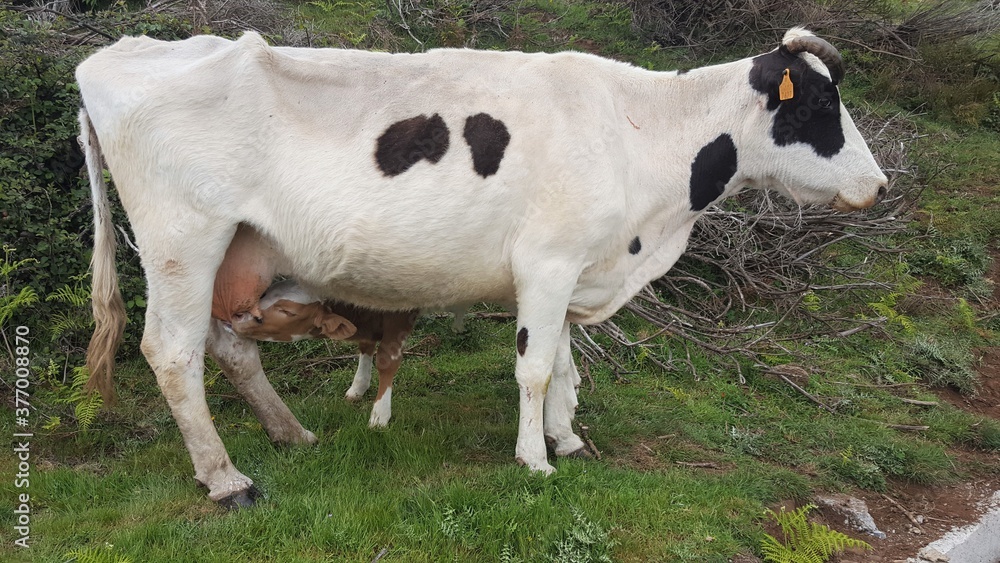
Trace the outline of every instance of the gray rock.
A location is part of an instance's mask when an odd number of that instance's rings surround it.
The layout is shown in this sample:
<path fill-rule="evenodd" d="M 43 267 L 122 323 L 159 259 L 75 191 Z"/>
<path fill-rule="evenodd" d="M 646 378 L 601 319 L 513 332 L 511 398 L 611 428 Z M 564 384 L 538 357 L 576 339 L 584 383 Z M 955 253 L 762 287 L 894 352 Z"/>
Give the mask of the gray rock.
<path fill-rule="evenodd" d="M 848 524 L 856 530 L 866 533 L 879 539 L 886 539 L 886 534 L 879 530 L 868 510 L 866 503 L 862 500 L 852 496 L 841 494 L 818 495 L 815 500 L 819 506 L 828 508 L 845 517 Z"/>

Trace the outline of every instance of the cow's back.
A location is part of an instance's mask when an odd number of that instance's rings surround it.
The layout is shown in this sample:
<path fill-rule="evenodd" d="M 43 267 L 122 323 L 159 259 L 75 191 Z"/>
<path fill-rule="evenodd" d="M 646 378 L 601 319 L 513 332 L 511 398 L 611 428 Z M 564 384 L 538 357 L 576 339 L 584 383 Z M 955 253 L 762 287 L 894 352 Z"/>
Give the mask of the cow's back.
<path fill-rule="evenodd" d="M 205 37 L 167 43 L 141 38 L 124 40 L 90 58 L 77 70 L 83 96 L 104 147 L 106 157 L 129 216 L 157 211 L 147 203 L 188 205 L 222 220 L 251 223 L 283 250 L 296 278 L 330 295 L 371 307 L 396 308 L 436 307 L 482 299 L 513 301 L 511 262 L 514 252 L 548 247 L 567 254 L 604 253 L 600 245 L 614 243 L 590 226 L 617 223 L 623 205 L 616 178 L 602 179 L 594 158 L 614 159 L 621 145 L 600 129 L 601 147 L 580 146 L 579 139 L 594 135 L 593 125 L 614 122 L 611 90 L 617 76 L 634 68 L 581 53 L 536 54 L 443 50 L 411 55 L 328 49 L 270 48 L 257 34 L 247 33 L 237 41 Z M 416 119 L 441 121 L 447 130 L 439 160 L 423 159 L 396 168 L 375 158 L 381 142 L 400 124 Z M 470 118 L 484 116 L 510 135 L 501 155 L 485 173 L 474 160 L 468 128 Z"/>

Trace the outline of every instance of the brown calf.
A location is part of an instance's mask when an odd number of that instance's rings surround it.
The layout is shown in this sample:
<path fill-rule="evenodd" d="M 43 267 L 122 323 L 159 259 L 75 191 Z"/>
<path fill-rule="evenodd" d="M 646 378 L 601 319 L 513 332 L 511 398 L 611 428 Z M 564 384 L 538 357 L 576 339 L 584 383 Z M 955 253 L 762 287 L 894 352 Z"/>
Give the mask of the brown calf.
<path fill-rule="evenodd" d="M 324 301 L 310 294 L 291 279 L 273 284 L 261 297 L 259 303 L 248 312 L 235 312 L 228 327 L 240 337 L 270 341 L 294 341 L 306 338 L 327 338 L 357 342 L 360 354 L 359 367 L 347 396 L 348 400 L 357 400 L 368 388 L 371 376 L 372 356 L 379 375 L 379 386 L 369 423 L 370 427 L 385 427 L 391 417 L 391 399 L 393 380 L 401 362 L 403 345 L 412 330 L 418 314 L 416 310 L 401 312 L 379 312 L 335 301 Z"/>

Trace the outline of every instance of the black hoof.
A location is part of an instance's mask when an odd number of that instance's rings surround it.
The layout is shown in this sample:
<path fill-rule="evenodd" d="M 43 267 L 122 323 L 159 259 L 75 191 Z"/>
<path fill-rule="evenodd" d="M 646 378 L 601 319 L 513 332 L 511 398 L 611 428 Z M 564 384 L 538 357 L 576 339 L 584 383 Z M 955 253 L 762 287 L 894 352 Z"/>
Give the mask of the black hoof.
<path fill-rule="evenodd" d="M 588 447 L 584 446 L 574 451 L 568 453 L 560 457 L 576 459 L 590 460 L 595 459 L 594 454 L 590 451 Z"/>
<path fill-rule="evenodd" d="M 556 443 L 555 438 L 548 436 L 544 437 L 547 453 L 549 455 L 555 455 Z"/>
<path fill-rule="evenodd" d="M 235 510 L 252 507 L 261 495 L 260 491 L 252 484 L 248 489 L 242 490 L 232 494 L 219 500 L 218 503 L 221 507 L 227 510 Z"/>

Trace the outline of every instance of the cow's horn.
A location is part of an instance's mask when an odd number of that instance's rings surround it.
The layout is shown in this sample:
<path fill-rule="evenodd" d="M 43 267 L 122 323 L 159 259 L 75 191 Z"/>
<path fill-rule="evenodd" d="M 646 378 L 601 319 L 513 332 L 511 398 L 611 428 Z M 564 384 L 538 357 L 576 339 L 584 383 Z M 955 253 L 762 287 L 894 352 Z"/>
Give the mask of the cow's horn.
<path fill-rule="evenodd" d="M 804 51 L 812 54 L 819 58 L 826 66 L 830 73 L 832 82 L 836 85 L 840 82 L 845 73 L 845 68 L 841 55 L 835 47 L 822 38 L 810 35 L 806 35 L 793 38 L 783 45 L 790 53 L 797 54 Z"/>

